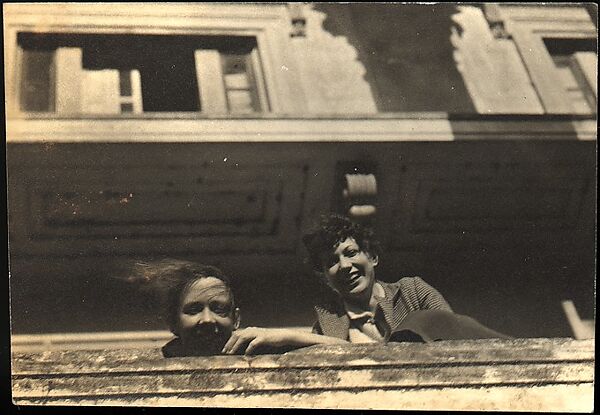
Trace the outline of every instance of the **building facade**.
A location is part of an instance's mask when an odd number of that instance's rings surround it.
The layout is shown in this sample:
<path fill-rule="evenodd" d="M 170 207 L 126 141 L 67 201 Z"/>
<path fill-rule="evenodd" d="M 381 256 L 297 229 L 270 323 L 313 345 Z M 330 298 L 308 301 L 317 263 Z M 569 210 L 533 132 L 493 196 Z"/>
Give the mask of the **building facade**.
<path fill-rule="evenodd" d="M 372 222 L 384 247 L 377 276 L 390 282 L 404 275 L 419 275 L 441 291 L 457 312 L 472 316 L 491 327 L 518 337 L 571 336 L 560 301 L 573 300 L 582 318 L 594 317 L 597 88 L 597 8 L 587 4 L 527 5 L 252 3 L 236 4 L 97 4 L 5 4 L 4 33 L 11 308 L 13 334 L 95 331 L 157 330 L 163 327 L 141 298 L 117 278 L 121 259 L 173 256 L 217 265 L 234 276 L 244 325 L 310 326 L 312 294 L 318 284 L 306 263 L 300 235 L 320 214 L 332 211 L 354 214 Z"/>

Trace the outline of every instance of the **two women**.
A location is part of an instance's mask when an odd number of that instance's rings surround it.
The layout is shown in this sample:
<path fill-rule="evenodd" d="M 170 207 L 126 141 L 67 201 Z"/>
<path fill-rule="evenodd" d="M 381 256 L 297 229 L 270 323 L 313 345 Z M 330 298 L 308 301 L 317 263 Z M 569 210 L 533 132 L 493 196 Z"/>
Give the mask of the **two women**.
<path fill-rule="evenodd" d="M 164 356 L 279 352 L 317 344 L 324 344 L 401 341 L 427 341 L 475 338 L 505 338 L 506 336 L 484 327 L 472 318 L 455 314 L 440 293 L 418 277 L 404 277 L 390 284 L 376 279 L 375 270 L 379 262 L 379 247 L 370 230 L 341 216 L 333 215 L 324 219 L 317 229 L 302 237 L 315 272 L 320 275 L 328 288 L 323 291 L 315 308 L 316 318 L 312 333 L 295 330 L 251 327 L 239 330 L 240 312 L 234 305 L 234 299 L 228 279 L 217 268 L 179 261 L 168 260 L 162 263 L 146 264 L 145 273 L 153 276 L 137 280 L 152 282 L 169 300 L 165 302 L 168 323 L 176 338 L 163 348 Z M 144 266 L 140 266 L 137 275 L 143 275 Z"/>

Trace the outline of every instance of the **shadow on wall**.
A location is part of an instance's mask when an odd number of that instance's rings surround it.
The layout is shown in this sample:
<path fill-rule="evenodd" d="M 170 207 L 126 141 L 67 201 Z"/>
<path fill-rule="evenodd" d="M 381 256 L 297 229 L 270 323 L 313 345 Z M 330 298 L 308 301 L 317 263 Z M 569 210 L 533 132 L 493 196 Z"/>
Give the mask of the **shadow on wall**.
<path fill-rule="evenodd" d="M 370 84 L 379 112 L 437 111 L 459 113 L 472 113 L 476 112 L 453 57 L 453 47 L 450 41 L 451 27 L 456 26 L 450 17 L 458 12 L 455 5 L 447 4 L 423 5 L 389 4 L 378 4 L 375 8 L 370 4 L 315 4 L 314 9 L 327 15 L 322 28 L 335 36 L 344 36 L 357 51 L 359 60 L 363 63 L 366 69 L 365 80 Z"/>

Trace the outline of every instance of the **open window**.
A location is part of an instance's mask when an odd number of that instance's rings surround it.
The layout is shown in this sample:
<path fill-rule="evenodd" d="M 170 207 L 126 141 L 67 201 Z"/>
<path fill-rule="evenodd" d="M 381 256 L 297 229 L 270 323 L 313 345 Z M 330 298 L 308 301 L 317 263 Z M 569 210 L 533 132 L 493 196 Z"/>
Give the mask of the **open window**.
<path fill-rule="evenodd" d="M 19 32 L 17 38 L 21 57 L 18 88 L 20 110 L 24 112 L 45 112 L 67 114 L 112 114 L 162 112 L 198 112 L 208 114 L 244 114 L 269 111 L 255 38 L 247 36 L 197 36 L 41 33 Z"/>
<path fill-rule="evenodd" d="M 500 27 L 502 32 L 513 41 L 518 50 L 545 112 L 549 114 L 569 114 L 592 115 L 596 113 L 597 57 L 597 29 L 587 9 L 580 4 L 566 4 L 547 5 L 503 3 L 485 5 L 486 14 L 490 23 L 495 27 Z"/>
<path fill-rule="evenodd" d="M 596 39 L 590 38 L 569 39 L 565 38 L 545 38 L 544 43 L 555 65 L 555 71 L 560 79 L 566 97 L 570 103 L 575 113 L 588 114 L 597 113 L 597 79 L 596 75 L 597 55 L 596 50 L 597 44 Z"/>

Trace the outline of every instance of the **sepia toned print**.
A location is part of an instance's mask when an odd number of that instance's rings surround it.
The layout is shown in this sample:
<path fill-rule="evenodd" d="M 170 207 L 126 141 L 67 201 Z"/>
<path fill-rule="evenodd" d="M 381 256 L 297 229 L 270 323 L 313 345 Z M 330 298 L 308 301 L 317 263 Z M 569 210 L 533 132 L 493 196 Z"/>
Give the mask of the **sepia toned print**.
<path fill-rule="evenodd" d="M 11 3 L 3 6 L 10 275 L 12 400 L 14 405 L 174 406 L 228 408 L 410 409 L 593 412 L 594 369 L 597 98 L 597 5 L 589 3 L 532 4 L 274 3 Z"/>

